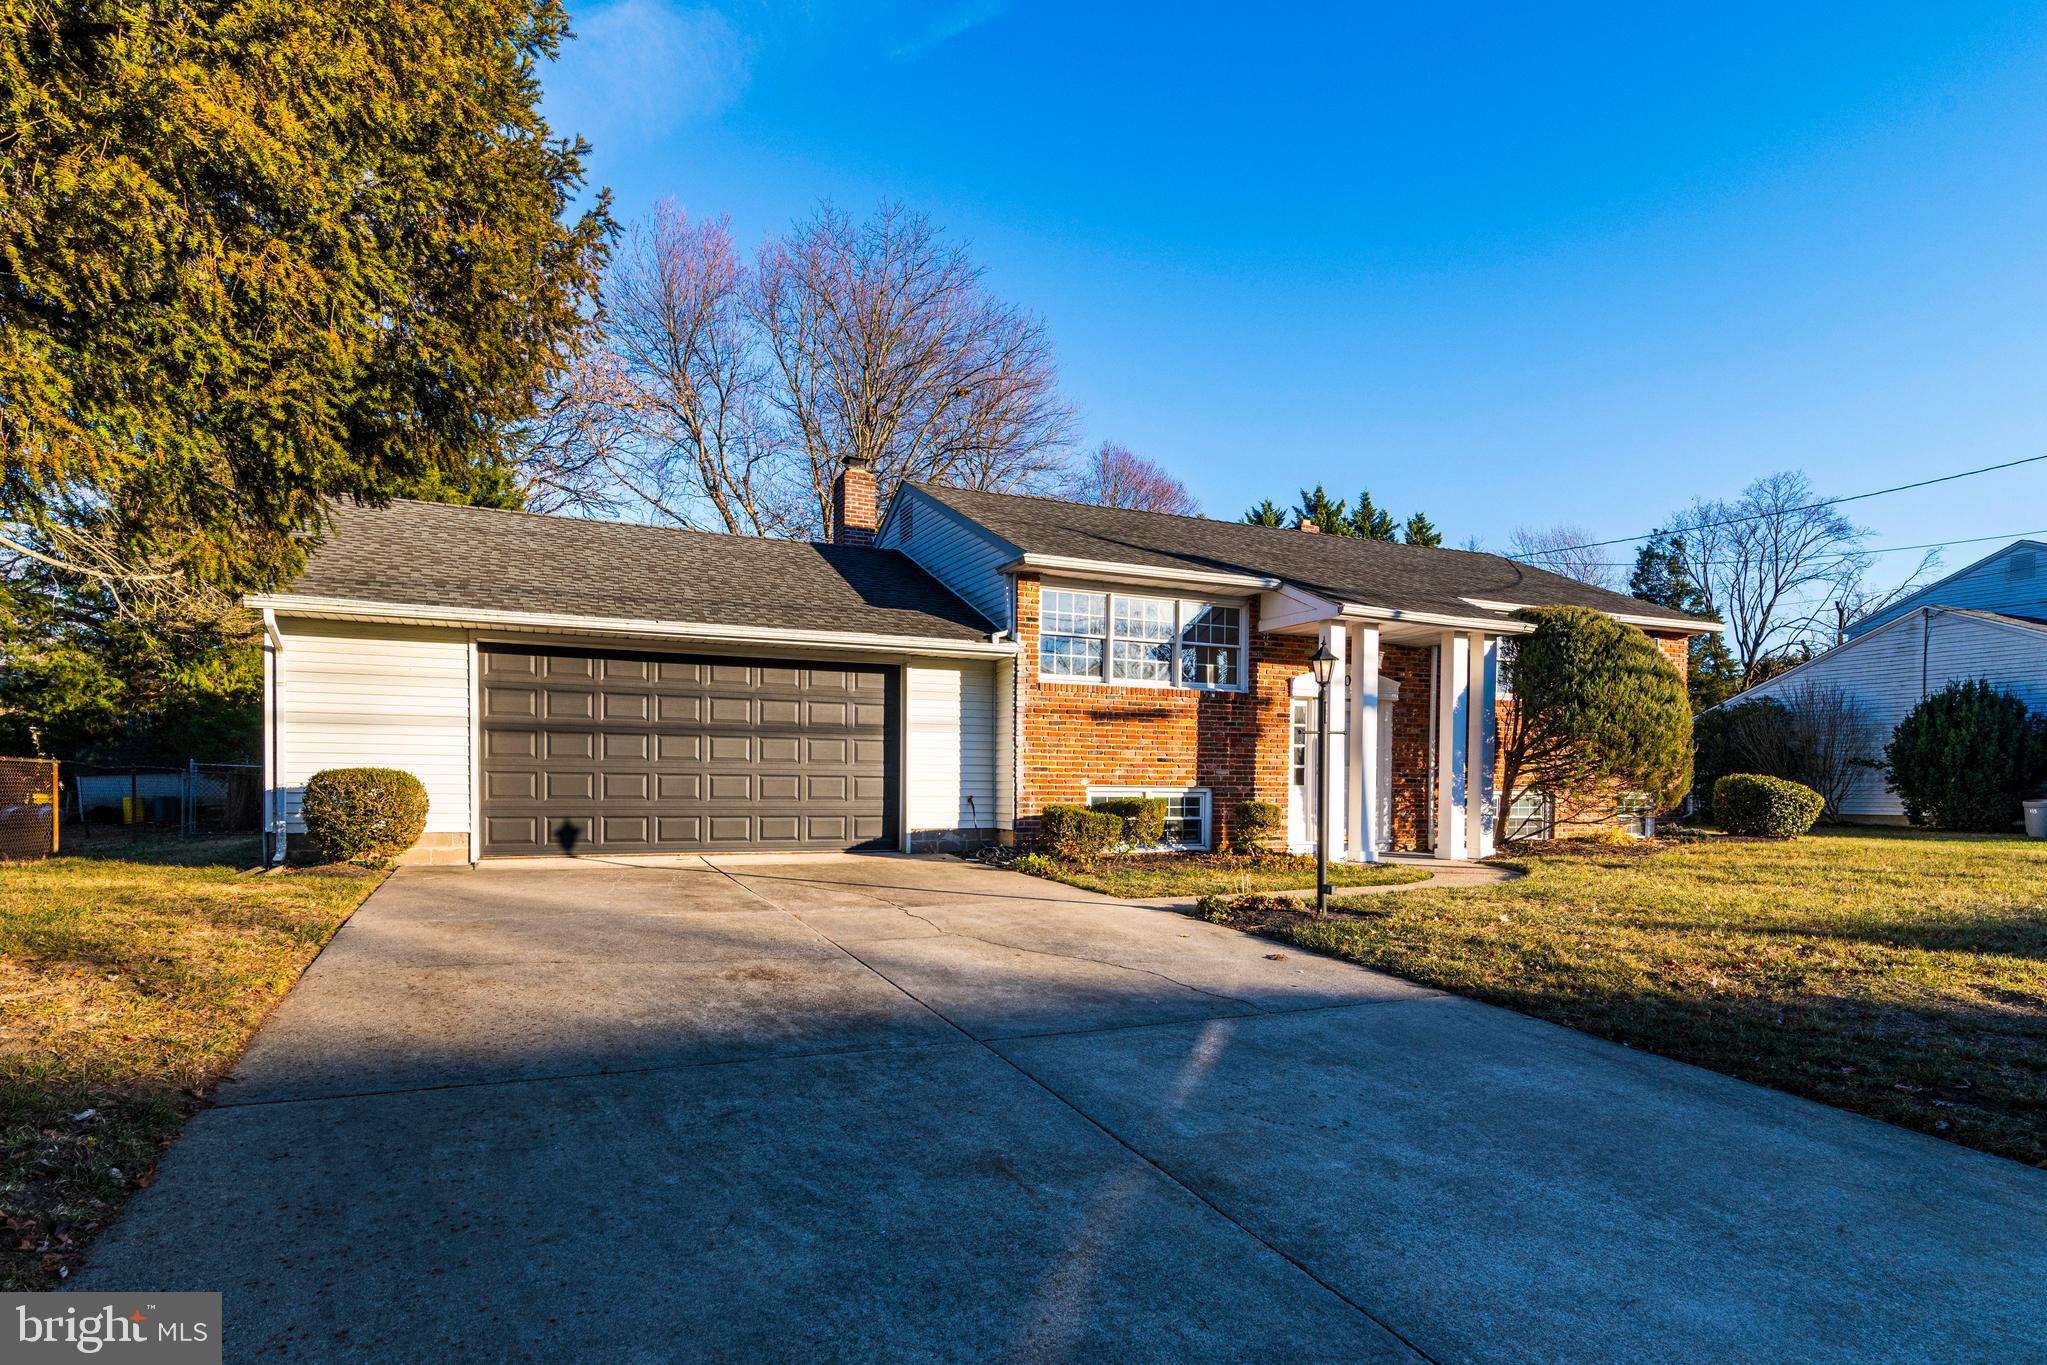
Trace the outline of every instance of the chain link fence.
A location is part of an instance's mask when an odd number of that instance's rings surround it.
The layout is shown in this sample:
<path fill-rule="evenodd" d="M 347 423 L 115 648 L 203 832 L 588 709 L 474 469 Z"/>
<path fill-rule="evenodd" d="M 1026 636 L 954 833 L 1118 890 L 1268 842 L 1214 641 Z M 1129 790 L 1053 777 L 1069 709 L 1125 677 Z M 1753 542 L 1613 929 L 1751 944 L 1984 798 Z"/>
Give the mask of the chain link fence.
<path fill-rule="evenodd" d="M 66 763 L 62 810 L 66 843 L 261 832 L 262 780 L 260 765 L 191 763 L 178 767 L 117 767 Z"/>
<path fill-rule="evenodd" d="M 0 860 L 34 859 L 49 856 L 57 847 L 58 770 L 55 761 L 36 758 L 0 757 Z"/>

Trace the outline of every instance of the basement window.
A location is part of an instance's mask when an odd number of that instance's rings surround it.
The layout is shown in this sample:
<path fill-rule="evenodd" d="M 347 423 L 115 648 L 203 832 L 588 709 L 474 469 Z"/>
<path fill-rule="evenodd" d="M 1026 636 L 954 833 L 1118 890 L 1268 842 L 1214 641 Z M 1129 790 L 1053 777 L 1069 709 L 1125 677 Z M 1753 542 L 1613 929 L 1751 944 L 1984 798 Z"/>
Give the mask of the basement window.
<path fill-rule="evenodd" d="M 1521 791 L 1508 808 L 1505 824 L 1505 839 L 1509 841 L 1542 841 L 1554 837 L 1554 805 L 1548 794 L 1534 791 Z"/>
<path fill-rule="evenodd" d="M 1088 786 L 1086 795 L 1090 804 L 1097 800 L 1120 797 L 1165 798 L 1167 802 L 1163 847 L 1181 851 L 1206 851 L 1210 846 L 1211 812 L 1211 792 L 1204 788 L 1100 786 Z"/>

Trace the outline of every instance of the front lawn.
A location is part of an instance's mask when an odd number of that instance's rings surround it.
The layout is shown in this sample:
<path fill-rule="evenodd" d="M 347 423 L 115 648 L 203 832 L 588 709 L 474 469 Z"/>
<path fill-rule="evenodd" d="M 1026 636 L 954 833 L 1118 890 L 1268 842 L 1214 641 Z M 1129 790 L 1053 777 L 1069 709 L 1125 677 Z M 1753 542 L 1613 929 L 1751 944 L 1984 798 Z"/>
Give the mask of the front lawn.
<path fill-rule="evenodd" d="M 206 1098 L 269 1012 L 341 923 L 382 879 L 323 870 L 257 875 L 242 872 L 259 858 L 255 839 L 243 837 L 120 847 L 33 863 L 0 865 L 0 1142 L 0 1291 L 48 1288 L 78 1263 L 86 1243 L 152 1175 L 162 1148 Z"/>
<path fill-rule="evenodd" d="M 2047 1165 L 2047 842 L 1836 828 L 1792 842 L 1752 842 L 1705 836 L 1654 848 L 1554 848 L 1514 859 L 1530 875 L 1504 885 L 1461 890 L 1422 889 L 1372 900 L 1344 919 L 1247 922 L 1306 947 L 2035 1165 Z"/>
<path fill-rule="evenodd" d="M 1313 890 L 1317 866 L 1313 857 L 1272 854 L 1223 854 L 1124 854 L 1083 861 L 1033 859 L 1020 865 L 1022 869 L 1057 881 L 1119 898 L 1171 897 L 1238 894 L 1262 891 Z M 1335 886 L 1389 885 L 1426 880 L 1430 874 L 1424 868 L 1386 864 L 1331 864 L 1330 881 Z"/>

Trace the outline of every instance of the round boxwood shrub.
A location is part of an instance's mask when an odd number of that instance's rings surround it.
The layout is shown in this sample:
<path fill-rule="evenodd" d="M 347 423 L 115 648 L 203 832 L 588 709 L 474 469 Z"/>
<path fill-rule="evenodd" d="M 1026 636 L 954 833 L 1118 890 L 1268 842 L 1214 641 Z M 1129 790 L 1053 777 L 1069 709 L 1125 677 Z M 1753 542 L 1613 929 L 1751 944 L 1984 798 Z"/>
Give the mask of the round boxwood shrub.
<path fill-rule="evenodd" d="M 1233 845 L 1246 850 L 1255 850 L 1281 838 L 1286 818 L 1283 809 L 1276 803 L 1257 800 L 1246 800 L 1237 803 L 1232 810 L 1230 835 Z"/>
<path fill-rule="evenodd" d="M 1153 848 L 1163 843 L 1168 800 L 1162 797 L 1118 797 L 1098 799 L 1090 803 L 1090 809 L 1115 815 L 1123 821 L 1120 843 L 1131 848 Z"/>
<path fill-rule="evenodd" d="M 383 768 L 347 768 L 318 771 L 306 784 L 300 808 L 307 835 L 327 860 L 380 866 L 412 847 L 423 833 L 429 803 L 422 783 L 408 772 Z"/>
<path fill-rule="evenodd" d="M 1821 814 L 1825 800 L 1813 789 L 1786 779 L 1756 774 L 1730 774 L 1717 779 L 1713 789 L 1713 809 L 1716 822 L 1729 834 L 1790 838 L 1806 833 Z"/>
<path fill-rule="evenodd" d="M 1045 807 L 1040 816 L 1038 839 L 1043 848 L 1053 856 L 1065 860 L 1084 860 L 1108 851 L 1123 841 L 1124 819 L 1119 815 L 1082 806 L 1056 804 Z"/>
<path fill-rule="evenodd" d="M 1910 822 L 1949 830 L 2007 832 L 2022 818 L 2022 800 L 2036 794 L 2047 777 L 2047 718 L 2031 711 L 2022 699 L 1980 680 L 1953 684 L 1924 699 L 1898 724 L 1886 749 L 1884 766 L 1888 785 L 1899 795 Z"/>

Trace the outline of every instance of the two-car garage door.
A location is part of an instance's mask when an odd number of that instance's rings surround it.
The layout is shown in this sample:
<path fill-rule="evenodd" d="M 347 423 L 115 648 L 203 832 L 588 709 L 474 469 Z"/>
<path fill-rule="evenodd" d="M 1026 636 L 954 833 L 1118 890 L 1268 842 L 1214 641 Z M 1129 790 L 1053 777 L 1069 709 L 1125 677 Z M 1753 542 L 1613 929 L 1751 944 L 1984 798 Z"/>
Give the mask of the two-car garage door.
<path fill-rule="evenodd" d="M 570 846 L 577 853 L 707 852 L 752 849 L 841 849 L 888 846 L 899 824 L 896 772 L 899 723 L 895 669 L 881 666 L 483 646 L 481 650 L 482 852 L 485 856 L 554 853 Z"/>

